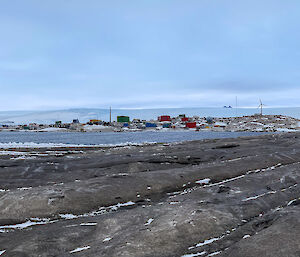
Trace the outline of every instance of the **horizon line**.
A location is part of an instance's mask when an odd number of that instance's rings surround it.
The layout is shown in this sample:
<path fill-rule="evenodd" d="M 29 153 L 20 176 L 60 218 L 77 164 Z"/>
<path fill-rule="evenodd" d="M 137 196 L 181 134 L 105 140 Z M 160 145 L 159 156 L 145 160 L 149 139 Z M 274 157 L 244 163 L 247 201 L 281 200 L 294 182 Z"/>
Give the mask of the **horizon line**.
<path fill-rule="evenodd" d="M 114 110 L 145 110 L 166 109 L 187 109 L 208 108 L 219 108 L 223 109 L 226 106 L 204 106 L 194 107 L 196 106 L 188 107 L 151 107 L 153 108 L 147 107 L 120 107 L 114 108 L 111 106 L 108 106 L 107 108 L 103 107 L 76 107 L 48 109 L 41 109 L 21 110 L 0 110 L 0 114 L 2 112 L 41 112 L 58 111 L 67 110 L 86 109 L 90 109 L 109 110 L 110 108 L 111 107 L 113 111 Z M 226 108 L 229 109 L 259 109 L 259 107 L 257 106 L 242 106 L 234 107 L 236 106 L 231 106 L 231 108 Z M 264 106 L 264 109 L 279 108 L 300 108 L 300 106 Z"/>

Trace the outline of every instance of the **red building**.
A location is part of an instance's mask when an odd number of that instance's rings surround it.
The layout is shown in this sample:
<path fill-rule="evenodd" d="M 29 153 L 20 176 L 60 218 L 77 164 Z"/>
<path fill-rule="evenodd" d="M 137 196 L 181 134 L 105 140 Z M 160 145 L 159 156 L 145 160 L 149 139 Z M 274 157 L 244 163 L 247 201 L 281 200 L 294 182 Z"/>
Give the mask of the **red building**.
<path fill-rule="evenodd" d="M 183 122 L 188 122 L 189 120 L 189 118 L 187 117 L 182 117 L 181 120 Z"/>
<path fill-rule="evenodd" d="M 167 115 L 162 115 L 164 116 L 159 116 L 158 119 L 158 121 L 163 122 L 165 121 L 170 122 L 171 121 L 171 117 Z"/>
<path fill-rule="evenodd" d="M 187 122 L 186 124 L 186 128 L 196 128 L 196 122 Z"/>

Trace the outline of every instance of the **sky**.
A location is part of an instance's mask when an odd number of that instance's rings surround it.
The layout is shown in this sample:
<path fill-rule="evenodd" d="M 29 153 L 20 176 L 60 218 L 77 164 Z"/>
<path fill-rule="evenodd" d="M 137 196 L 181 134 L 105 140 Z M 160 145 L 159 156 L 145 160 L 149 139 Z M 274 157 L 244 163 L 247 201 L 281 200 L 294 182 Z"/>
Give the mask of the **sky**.
<path fill-rule="evenodd" d="M 239 106 L 258 106 L 260 98 L 268 106 L 300 106 L 300 18 L 300 0 L 294 0 L 156 0 L 32 0 L 0 0 L 0 110 L 41 110 L 67 108 L 106 108 L 111 105 L 115 108 L 201 107 L 206 106 L 215 107 L 230 105 L 235 106 L 236 96 Z"/>

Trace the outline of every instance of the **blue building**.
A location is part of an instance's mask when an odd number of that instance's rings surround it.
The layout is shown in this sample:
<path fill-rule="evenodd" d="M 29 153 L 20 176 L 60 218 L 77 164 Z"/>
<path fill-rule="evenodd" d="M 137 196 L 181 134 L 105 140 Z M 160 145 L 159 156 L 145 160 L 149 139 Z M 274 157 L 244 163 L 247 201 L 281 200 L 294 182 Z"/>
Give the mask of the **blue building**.
<path fill-rule="evenodd" d="M 146 128 L 155 128 L 158 126 L 154 123 L 150 123 L 148 122 L 145 124 Z"/>

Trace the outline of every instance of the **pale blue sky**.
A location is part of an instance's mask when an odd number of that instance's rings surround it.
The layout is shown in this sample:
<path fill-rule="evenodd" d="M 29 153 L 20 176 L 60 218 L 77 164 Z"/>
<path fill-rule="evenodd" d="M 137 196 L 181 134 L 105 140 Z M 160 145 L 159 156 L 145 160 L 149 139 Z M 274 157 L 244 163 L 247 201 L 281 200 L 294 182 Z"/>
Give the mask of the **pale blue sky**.
<path fill-rule="evenodd" d="M 168 0 L 42 0 L 2 0 L 0 4 L 0 83 L 1 95 L 0 110 L 9 110 L 51 109 L 77 107 L 106 107 L 111 105 L 115 108 L 156 107 L 189 107 L 234 105 L 236 95 L 241 106 L 257 106 L 259 97 L 269 106 L 299 106 L 300 82 L 300 4 L 299 0 Z"/>

